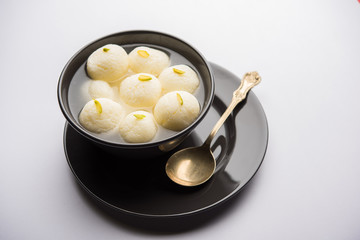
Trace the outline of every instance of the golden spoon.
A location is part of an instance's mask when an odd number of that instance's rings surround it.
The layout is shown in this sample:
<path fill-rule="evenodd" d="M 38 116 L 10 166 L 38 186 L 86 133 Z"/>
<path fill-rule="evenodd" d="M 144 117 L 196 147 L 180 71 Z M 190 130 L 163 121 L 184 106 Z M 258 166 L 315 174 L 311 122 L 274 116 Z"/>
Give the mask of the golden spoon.
<path fill-rule="evenodd" d="M 214 173 L 216 166 L 216 162 L 210 148 L 211 142 L 217 132 L 234 109 L 242 100 L 246 98 L 248 91 L 258 84 L 261 80 L 261 78 L 257 72 L 250 72 L 245 74 L 238 89 L 234 91 L 231 103 L 215 125 L 213 129 L 205 141 L 202 146 L 183 149 L 173 154 L 168 160 L 165 169 L 168 176 L 171 180 L 180 185 L 187 186 L 197 186 L 207 181 Z"/>

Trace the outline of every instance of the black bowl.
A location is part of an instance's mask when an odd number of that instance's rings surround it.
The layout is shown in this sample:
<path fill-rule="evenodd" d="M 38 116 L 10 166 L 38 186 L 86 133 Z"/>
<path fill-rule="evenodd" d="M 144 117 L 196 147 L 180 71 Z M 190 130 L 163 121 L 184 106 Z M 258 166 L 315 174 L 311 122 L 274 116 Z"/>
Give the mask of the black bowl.
<path fill-rule="evenodd" d="M 82 135 L 94 143 L 107 151 L 117 155 L 138 158 L 149 158 L 161 155 L 173 149 L 185 139 L 203 119 L 211 106 L 214 96 L 215 89 L 213 75 L 210 69 L 210 66 L 206 59 L 194 48 L 185 42 L 173 36 L 159 32 L 149 31 L 128 31 L 113 34 L 99 39 L 87 45 L 77 52 L 68 62 L 61 73 L 58 85 L 58 99 L 60 107 L 66 119 L 72 127 Z M 70 110 L 69 95 L 69 86 L 75 74 L 86 61 L 92 52 L 106 44 L 111 44 L 109 43 L 121 45 L 145 45 L 156 46 L 171 50 L 181 55 L 189 61 L 196 69 L 202 81 L 202 85 L 204 89 L 204 96 L 199 116 L 192 124 L 185 129 L 176 133 L 170 137 L 146 143 L 126 143 L 114 142 L 101 138 L 82 127 L 78 120 L 78 115 L 74 115 Z"/>

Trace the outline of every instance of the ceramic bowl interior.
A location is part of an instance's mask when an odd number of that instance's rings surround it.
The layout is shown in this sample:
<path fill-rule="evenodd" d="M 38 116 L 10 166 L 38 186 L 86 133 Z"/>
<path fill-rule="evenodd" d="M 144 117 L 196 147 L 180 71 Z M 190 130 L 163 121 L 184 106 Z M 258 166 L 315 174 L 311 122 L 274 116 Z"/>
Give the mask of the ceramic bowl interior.
<path fill-rule="evenodd" d="M 183 138 L 191 132 L 199 122 L 203 119 L 210 107 L 214 96 L 214 80 L 208 63 L 202 55 L 194 48 L 185 42 L 175 37 L 162 33 L 150 31 L 129 31 L 114 34 L 101 38 L 87 45 L 80 50 L 68 61 L 63 70 L 60 77 L 58 87 L 58 98 L 60 107 L 65 117 L 72 127 L 84 136 L 95 142 L 113 147 L 128 148 L 150 147 L 157 146 Z M 198 118 L 187 128 L 165 139 L 144 143 L 125 143 L 113 142 L 102 139 L 88 131 L 79 124 L 78 119 L 78 115 L 71 113 L 69 98 L 69 87 L 74 75 L 78 70 L 85 63 L 92 52 L 107 44 L 130 45 L 150 45 L 162 47 L 178 53 L 187 59 L 196 69 L 201 79 L 204 94 L 201 105 L 201 111 Z"/>

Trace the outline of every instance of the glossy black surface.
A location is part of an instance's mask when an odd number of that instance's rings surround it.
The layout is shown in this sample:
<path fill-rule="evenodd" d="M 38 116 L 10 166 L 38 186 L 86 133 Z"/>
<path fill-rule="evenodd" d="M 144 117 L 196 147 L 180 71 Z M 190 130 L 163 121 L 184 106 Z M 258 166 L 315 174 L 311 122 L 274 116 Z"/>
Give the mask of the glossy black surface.
<path fill-rule="evenodd" d="M 125 214 L 133 216 L 156 218 L 166 218 L 192 215 L 214 207 L 227 200 L 240 191 L 256 173 L 262 162 L 266 151 L 268 138 L 268 129 L 266 117 L 261 105 L 254 93 L 250 92 L 246 100 L 238 105 L 218 133 L 213 142 L 213 148 L 218 164 L 215 175 L 206 183 L 197 187 L 190 188 L 177 185 L 167 178 L 164 168 L 168 157 L 173 151 L 161 158 L 134 160 L 129 160 L 126 155 L 119 157 L 111 155 L 99 148 L 72 128 L 69 124 L 66 124 L 64 134 L 64 143 L 66 156 L 70 167 L 80 184 L 102 207 L 115 214 Z M 224 112 L 232 97 L 232 93 L 240 84 L 239 78 L 218 65 L 211 64 L 216 83 L 215 99 L 209 113 L 193 132 L 176 150 L 184 147 L 200 145 L 207 136 L 219 117 Z"/>
<path fill-rule="evenodd" d="M 138 158 L 162 155 L 164 151 L 168 152 L 172 145 L 177 146 L 175 143 L 180 142 L 193 131 L 194 128 L 200 123 L 207 113 L 211 106 L 214 96 L 214 84 L 213 77 L 209 64 L 206 60 L 195 48 L 183 41 L 173 36 L 159 32 L 149 31 L 129 31 L 127 32 L 122 32 L 103 37 L 89 44 L 77 52 L 69 61 L 65 66 L 61 74 L 58 85 L 58 99 L 60 107 L 69 124 L 77 131 L 85 137 L 97 144 L 110 153 L 115 154 L 121 157 L 124 152 L 128 155 Z M 178 53 L 187 59 L 196 69 L 202 81 L 204 89 L 204 99 L 199 116 L 190 126 L 168 138 L 157 141 L 153 141 L 145 143 L 120 143 L 108 141 L 101 138 L 83 128 L 77 121 L 77 117 L 72 114 L 70 109 L 68 95 L 69 86 L 75 73 L 86 61 L 92 52 L 104 45 L 109 43 L 121 45 L 136 44 L 147 44 L 164 47 Z"/>

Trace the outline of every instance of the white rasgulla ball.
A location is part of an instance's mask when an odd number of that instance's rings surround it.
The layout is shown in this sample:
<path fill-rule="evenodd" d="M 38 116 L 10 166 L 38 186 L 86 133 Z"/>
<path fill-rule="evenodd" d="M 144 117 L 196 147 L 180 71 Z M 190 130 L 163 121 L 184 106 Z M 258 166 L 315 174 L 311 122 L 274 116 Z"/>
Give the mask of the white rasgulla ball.
<path fill-rule="evenodd" d="M 170 60 L 168 55 L 163 52 L 159 50 L 147 47 L 141 46 L 143 47 L 138 47 L 133 50 L 129 53 L 129 65 L 131 70 L 136 73 L 148 73 L 157 76 L 166 68 L 170 65 Z"/>
<path fill-rule="evenodd" d="M 197 88 L 198 88 L 200 81 L 197 74 L 193 69 L 186 65 L 175 65 L 170 67 L 163 70 L 158 78 L 162 86 L 164 93 L 165 93 L 178 90 L 186 91 L 190 93 L 194 93 Z"/>
<path fill-rule="evenodd" d="M 158 102 L 155 106 L 154 111 L 154 116 L 158 124 L 166 128 L 171 130 L 178 131 L 182 130 L 188 126 L 198 117 L 200 110 L 200 106 L 198 101 L 195 96 L 185 91 L 174 91 L 166 94 L 161 97 Z"/>
<path fill-rule="evenodd" d="M 89 92 L 90 96 L 92 99 L 101 98 L 105 98 L 114 99 L 114 92 L 112 88 L 109 84 L 110 83 L 100 80 L 91 80 L 89 87 Z"/>
<path fill-rule="evenodd" d="M 158 100 L 161 94 L 161 85 L 158 79 L 154 76 L 150 74 L 144 73 L 136 74 L 126 78 L 121 82 L 119 90 L 120 96 L 123 101 L 127 104 L 133 107 L 150 107 L 154 105 Z"/>
<path fill-rule="evenodd" d="M 124 116 L 125 112 L 122 106 L 114 101 L 110 99 L 104 98 L 99 98 L 94 100 L 90 100 L 84 107 L 81 112 L 79 118 L 80 123 L 88 130 L 92 132 L 99 133 L 106 132 L 117 127 Z M 96 105 L 96 100 L 100 105 L 100 109 Z"/>
<path fill-rule="evenodd" d="M 122 121 L 119 127 L 119 132 L 123 139 L 127 142 L 136 143 L 147 142 L 153 139 L 156 134 L 157 130 L 157 126 L 154 119 L 152 114 L 148 112 L 144 111 L 136 111 L 127 115 Z"/>
<path fill-rule="evenodd" d="M 87 61 L 87 72 L 90 77 L 95 80 L 113 81 L 118 79 L 122 77 L 128 71 L 129 61 L 128 56 L 125 50 L 121 46 L 113 44 L 109 44 L 97 49 L 90 55 Z"/>

